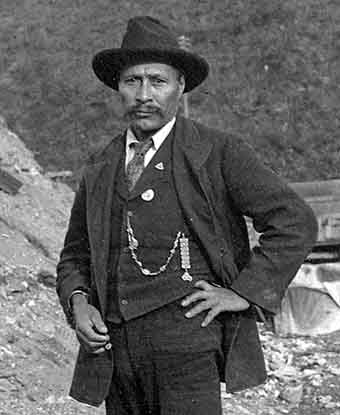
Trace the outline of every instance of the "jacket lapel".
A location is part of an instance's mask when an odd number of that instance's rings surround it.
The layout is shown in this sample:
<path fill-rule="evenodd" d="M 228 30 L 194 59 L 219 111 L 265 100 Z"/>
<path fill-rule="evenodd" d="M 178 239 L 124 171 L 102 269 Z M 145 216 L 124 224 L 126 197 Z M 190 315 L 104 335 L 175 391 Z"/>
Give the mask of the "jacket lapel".
<path fill-rule="evenodd" d="M 107 283 L 111 235 L 111 227 L 112 207 L 115 177 L 120 160 L 124 151 L 124 137 L 120 136 L 110 144 L 110 148 L 105 151 L 105 159 L 96 162 L 88 167 L 85 174 L 87 186 L 87 209 L 88 215 L 87 219 L 92 259 L 92 267 L 94 274 L 94 279 L 102 313 L 105 315 L 107 299 Z"/>

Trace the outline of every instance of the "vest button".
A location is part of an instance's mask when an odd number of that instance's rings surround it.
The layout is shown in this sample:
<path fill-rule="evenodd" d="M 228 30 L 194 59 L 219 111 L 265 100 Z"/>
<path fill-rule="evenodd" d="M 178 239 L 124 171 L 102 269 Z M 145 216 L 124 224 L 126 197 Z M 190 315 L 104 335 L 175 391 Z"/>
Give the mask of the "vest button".
<path fill-rule="evenodd" d="M 130 251 L 129 247 L 124 247 L 123 249 L 123 253 L 129 253 Z"/>
<path fill-rule="evenodd" d="M 128 300 L 124 299 L 122 299 L 121 302 L 122 305 L 127 305 L 128 304 Z"/>

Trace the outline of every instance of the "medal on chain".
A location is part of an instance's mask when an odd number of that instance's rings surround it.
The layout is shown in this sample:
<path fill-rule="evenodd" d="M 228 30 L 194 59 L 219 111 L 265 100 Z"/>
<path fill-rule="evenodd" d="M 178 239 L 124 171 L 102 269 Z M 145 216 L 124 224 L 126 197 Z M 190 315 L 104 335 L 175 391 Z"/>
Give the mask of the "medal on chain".
<path fill-rule="evenodd" d="M 191 268 L 190 257 L 189 244 L 189 240 L 183 233 L 180 239 L 179 238 L 180 248 L 181 266 L 184 271 L 183 275 L 181 277 L 183 281 L 186 281 L 191 282 L 193 279 L 188 270 Z"/>

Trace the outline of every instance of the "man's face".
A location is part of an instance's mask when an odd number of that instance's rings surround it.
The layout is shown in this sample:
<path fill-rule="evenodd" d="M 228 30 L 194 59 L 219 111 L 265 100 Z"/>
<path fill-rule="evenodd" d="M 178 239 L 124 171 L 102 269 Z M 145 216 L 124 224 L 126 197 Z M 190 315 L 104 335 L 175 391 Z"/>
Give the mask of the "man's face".
<path fill-rule="evenodd" d="M 174 68 L 166 64 L 158 63 L 146 63 L 129 67 L 123 70 L 120 75 L 119 86 L 119 91 L 124 105 L 125 117 L 128 121 L 137 138 L 144 138 L 151 135 L 158 130 L 174 117 L 177 111 L 179 104 L 185 85 L 184 77 Z"/>

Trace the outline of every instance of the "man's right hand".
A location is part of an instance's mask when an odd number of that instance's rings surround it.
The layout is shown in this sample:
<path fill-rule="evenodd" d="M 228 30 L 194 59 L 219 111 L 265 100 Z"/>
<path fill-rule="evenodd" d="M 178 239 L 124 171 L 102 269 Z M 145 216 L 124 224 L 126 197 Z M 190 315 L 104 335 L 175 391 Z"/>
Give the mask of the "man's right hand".
<path fill-rule="evenodd" d="M 104 323 L 98 310 L 93 306 L 88 303 L 86 297 L 81 294 L 74 294 L 71 299 L 72 303 L 73 314 L 75 322 L 75 329 L 77 337 L 80 343 L 88 352 L 97 354 L 105 351 L 106 349 L 111 347 L 110 340 L 107 327 Z"/>

